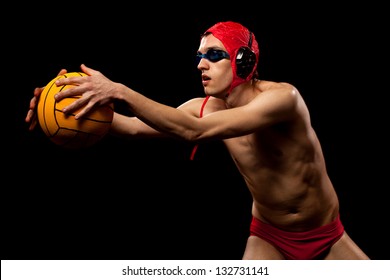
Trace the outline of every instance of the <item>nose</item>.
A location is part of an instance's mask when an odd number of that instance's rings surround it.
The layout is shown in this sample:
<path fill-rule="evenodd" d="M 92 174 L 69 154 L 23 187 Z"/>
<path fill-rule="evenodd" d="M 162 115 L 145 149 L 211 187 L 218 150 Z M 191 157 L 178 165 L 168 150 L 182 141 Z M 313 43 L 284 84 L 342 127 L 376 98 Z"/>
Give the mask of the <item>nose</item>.
<path fill-rule="evenodd" d="M 200 70 L 206 69 L 208 68 L 208 64 L 207 59 L 203 58 L 201 58 L 198 63 L 197 68 Z"/>

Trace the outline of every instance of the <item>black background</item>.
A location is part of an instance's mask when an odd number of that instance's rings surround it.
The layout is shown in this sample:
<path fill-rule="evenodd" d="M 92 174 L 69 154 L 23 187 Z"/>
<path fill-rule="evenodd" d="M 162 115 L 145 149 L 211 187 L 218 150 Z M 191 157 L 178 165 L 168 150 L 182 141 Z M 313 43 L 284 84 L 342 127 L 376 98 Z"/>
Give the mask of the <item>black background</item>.
<path fill-rule="evenodd" d="M 62 68 L 77 72 L 81 63 L 100 71 L 110 79 L 124 84 L 159 102 L 176 106 L 190 98 L 204 95 L 194 57 L 199 43 L 199 36 L 206 28 L 219 21 L 230 20 L 239 21 L 254 32 L 260 47 L 259 73 L 261 79 L 290 82 L 296 86 L 304 97 L 311 112 L 312 122 L 322 143 L 329 173 L 340 199 L 341 217 L 347 232 L 372 259 L 388 259 L 388 243 L 386 231 L 389 212 L 387 205 L 388 138 L 385 111 L 388 78 L 379 71 L 386 67 L 382 41 L 384 37 L 381 7 L 358 5 L 343 8 L 328 3 L 302 7 L 290 4 L 270 6 L 258 1 L 254 4 L 246 2 L 231 4 L 223 3 L 150 4 L 145 7 L 111 3 L 100 6 L 90 3 L 57 3 L 50 6 L 29 6 L 9 8 L 10 20 L 3 24 L 3 71 L 5 78 L 3 92 L 3 119 L 6 126 L 2 133 L 4 152 L 2 194 L 2 259 L 241 259 L 249 231 L 251 203 L 248 190 L 221 144 L 213 143 L 200 145 L 195 161 L 188 161 L 192 145 L 174 140 L 139 140 L 125 141 L 108 136 L 93 147 L 80 151 L 66 151 L 49 142 L 40 129 L 28 133 L 24 119 L 34 87 L 46 85 Z"/>

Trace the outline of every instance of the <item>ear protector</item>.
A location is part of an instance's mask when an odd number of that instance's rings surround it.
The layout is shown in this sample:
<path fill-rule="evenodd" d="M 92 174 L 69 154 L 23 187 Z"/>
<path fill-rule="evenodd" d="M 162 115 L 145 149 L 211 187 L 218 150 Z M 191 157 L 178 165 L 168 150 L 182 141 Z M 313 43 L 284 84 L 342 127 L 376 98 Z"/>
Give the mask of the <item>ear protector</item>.
<path fill-rule="evenodd" d="M 244 46 L 240 47 L 237 53 L 236 58 L 236 72 L 237 76 L 245 80 L 252 71 L 256 63 L 256 57 L 255 53 L 251 50 L 252 44 L 252 32 L 249 31 L 249 37 L 248 46 Z"/>

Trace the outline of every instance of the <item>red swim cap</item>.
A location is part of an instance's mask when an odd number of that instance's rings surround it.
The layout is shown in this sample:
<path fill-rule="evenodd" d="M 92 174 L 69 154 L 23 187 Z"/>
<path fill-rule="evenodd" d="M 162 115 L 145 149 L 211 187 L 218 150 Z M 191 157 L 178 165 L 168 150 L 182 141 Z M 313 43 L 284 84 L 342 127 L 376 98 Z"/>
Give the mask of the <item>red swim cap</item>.
<path fill-rule="evenodd" d="M 245 82 L 250 80 L 253 76 L 256 70 L 259 58 L 259 47 L 254 35 L 247 28 L 240 24 L 235 22 L 229 21 L 217 23 L 208 29 L 204 34 L 210 33 L 222 42 L 227 51 L 230 56 L 233 73 L 233 80 L 228 93 L 230 93 L 233 88 Z M 237 73 L 237 65 L 236 61 L 238 52 L 241 47 L 249 47 L 251 51 L 255 54 L 255 61 L 250 62 L 253 67 L 249 73 L 246 77 L 239 77 Z"/>

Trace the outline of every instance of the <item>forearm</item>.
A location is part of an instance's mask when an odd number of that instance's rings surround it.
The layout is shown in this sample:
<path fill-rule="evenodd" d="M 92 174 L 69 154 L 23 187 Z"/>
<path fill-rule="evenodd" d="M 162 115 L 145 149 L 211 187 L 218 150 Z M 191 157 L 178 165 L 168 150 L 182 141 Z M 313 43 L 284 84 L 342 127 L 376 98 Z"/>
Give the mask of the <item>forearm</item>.
<path fill-rule="evenodd" d="M 190 137 L 188 132 L 193 130 L 195 123 L 195 118 L 176 108 L 165 105 L 152 100 L 123 85 L 119 85 L 119 99 L 127 104 L 129 110 L 140 120 L 151 127 L 160 132 L 166 134 L 173 136 L 187 139 Z"/>
<path fill-rule="evenodd" d="M 165 135 L 144 123 L 136 117 L 131 117 L 123 115 L 118 113 L 114 113 L 114 117 L 111 125 L 110 134 L 123 138 L 148 138 L 161 137 L 165 137 L 168 135 Z"/>

